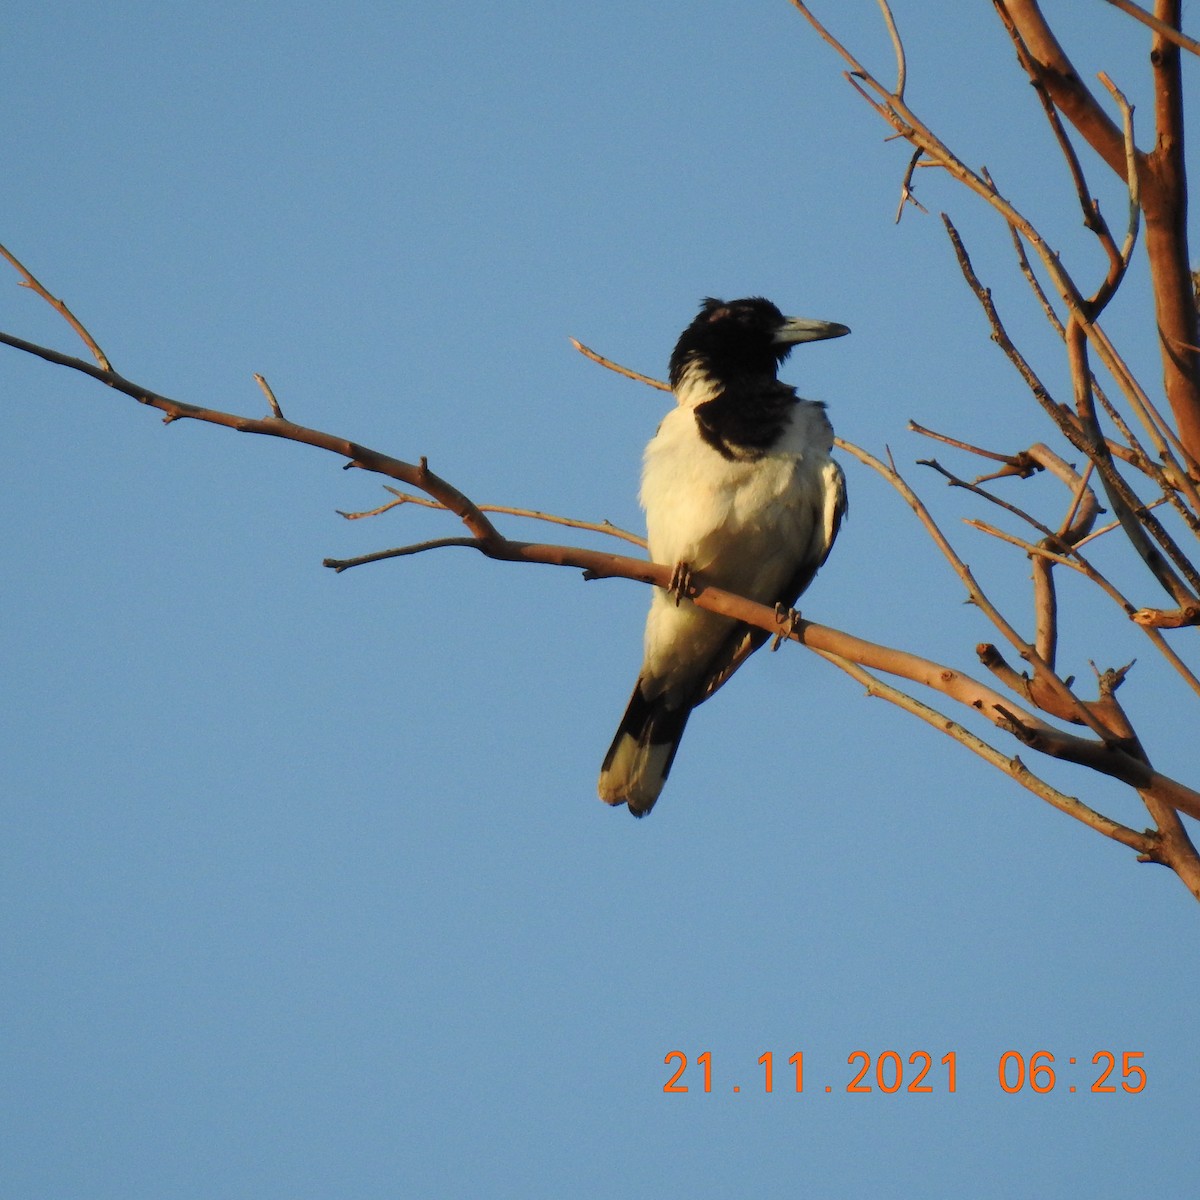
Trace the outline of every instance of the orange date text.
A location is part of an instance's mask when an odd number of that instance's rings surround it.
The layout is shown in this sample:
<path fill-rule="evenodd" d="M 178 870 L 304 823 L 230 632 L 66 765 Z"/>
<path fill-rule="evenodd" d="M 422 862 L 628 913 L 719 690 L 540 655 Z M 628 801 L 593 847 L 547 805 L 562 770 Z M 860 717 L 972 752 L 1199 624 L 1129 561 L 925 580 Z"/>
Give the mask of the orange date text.
<path fill-rule="evenodd" d="M 903 1091 L 914 1094 L 957 1091 L 957 1060 L 955 1052 L 948 1052 L 936 1060 L 930 1052 L 919 1050 L 906 1055 L 888 1049 L 873 1056 L 865 1050 L 856 1050 L 848 1057 L 845 1077 L 838 1080 L 838 1090 L 856 1094 L 878 1091 L 889 1094 Z M 804 1051 L 797 1050 L 784 1059 L 767 1050 L 757 1060 L 758 1070 L 753 1085 L 744 1089 L 772 1093 L 778 1087 L 797 1093 L 805 1091 Z M 663 1065 L 676 1068 L 662 1087 L 665 1094 L 683 1094 L 693 1087 L 710 1094 L 714 1089 L 713 1059 L 710 1050 L 696 1055 L 690 1070 L 687 1054 L 675 1049 L 665 1056 Z M 743 1091 L 743 1083 L 730 1080 L 729 1088 L 735 1093 Z M 828 1093 L 834 1090 L 833 1083 L 816 1088 Z"/>

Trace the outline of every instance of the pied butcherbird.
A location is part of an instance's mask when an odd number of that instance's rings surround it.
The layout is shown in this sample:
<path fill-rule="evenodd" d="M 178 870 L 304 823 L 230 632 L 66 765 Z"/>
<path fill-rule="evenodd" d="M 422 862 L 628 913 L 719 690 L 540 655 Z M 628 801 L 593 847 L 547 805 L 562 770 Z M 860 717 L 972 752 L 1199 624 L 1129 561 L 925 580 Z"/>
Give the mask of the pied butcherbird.
<path fill-rule="evenodd" d="M 795 344 L 844 336 L 850 329 L 837 323 L 784 316 L 771 301 L 755 297 L 726 302 L 708 297 L 679 339 L 670 358 L 670 384 L 677 401 L 646 448 L 640 499 L 646 513 L 650 559 L 676 568 L 676 590 L 655 589 L 645 630 L 644 659 L 633 693 L 600 772 L 599 795 L 611 805 L 625 804 L 639 818 L 651 810 L 665 782 L 692 709 L 711 696 L 770 634 L 700 608 L 686 598 L 686 579 L 692 571 L 716 587 L 768 605 L 792 607 L 827 558 L 847 507 L 843 472 L 831 456 L 834 434 L 822 403 L 799 398 L 794 388 L 777 380 L 777 370 Z"/>

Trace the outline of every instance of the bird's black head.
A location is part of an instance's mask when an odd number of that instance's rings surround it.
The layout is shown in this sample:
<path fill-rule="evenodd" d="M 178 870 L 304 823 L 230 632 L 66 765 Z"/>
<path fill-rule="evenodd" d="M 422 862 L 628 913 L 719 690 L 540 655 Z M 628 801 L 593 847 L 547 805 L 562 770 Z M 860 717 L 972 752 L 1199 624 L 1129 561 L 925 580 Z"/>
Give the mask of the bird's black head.
<path fill-rule="evenodd" d="M 795 343 L 841 336 L 850 332 L 848 328 L 837 323 L 785 317 L 774 304 L 762 297 L 752 297 L 727 302 L 712 298 L 705 299 L 697 316 L 681 335 L 670 358 L 670 380 L 672 387 L 677 386 L 689 364 L 696 363 L 714 380 L 726 380 L 736 375 L 774 376 Z"/>

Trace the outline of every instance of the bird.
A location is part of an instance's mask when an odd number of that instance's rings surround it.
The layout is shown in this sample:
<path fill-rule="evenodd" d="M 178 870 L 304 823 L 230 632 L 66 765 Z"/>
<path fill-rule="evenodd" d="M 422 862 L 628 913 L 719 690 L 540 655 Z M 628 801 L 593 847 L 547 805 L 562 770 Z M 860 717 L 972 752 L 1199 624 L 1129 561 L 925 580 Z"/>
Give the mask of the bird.
<path fill-rule="evenodd" d="M 664 785 L 692 709 L 712 696 L 770 634 L 698 607 L 686 595 L 692 571 L 717 587 L 783 611 L 792 608 L 828 557 L 847 509 L 844 474 L 831 455 L 834 433 L 822 402 L 806 400 L 776 375 L 795 344 L 841 337 L 851 332 L 844 324 L 787 316 L 763 296 L 724 301 L 709 296 L 679 338 L 669 360 L 669 380 L 676 402 L 645 449 L 640 497 L 646 516 L 651 561 L 674 566 L 672 589 L 655 588 L 645 629 L 643 661 L 633 692 L 602 766 L 597 787 L 602 800 L 642 818 L 651 811 Z"/>

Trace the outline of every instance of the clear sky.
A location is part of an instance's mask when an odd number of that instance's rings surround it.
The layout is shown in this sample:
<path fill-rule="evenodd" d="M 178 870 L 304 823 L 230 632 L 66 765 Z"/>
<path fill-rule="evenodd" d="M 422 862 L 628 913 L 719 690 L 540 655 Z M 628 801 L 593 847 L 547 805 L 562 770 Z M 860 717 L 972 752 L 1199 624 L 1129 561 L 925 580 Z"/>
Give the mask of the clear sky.
<path fill-rule="evenodd" d="M 647 590 L 448 550 L 333 574 L 320 561 L 460 531 L 451 517 L 407 509 L 352 523 L 336 514 L 382 503 L 382 482 L 313 449 L 174 422 L 77 375 L 0 349 L 4 476 L 0 758 L 0 1191 L 19 1200 L 810 1195 L 871 1197 L 1186 1194 L 1196 1173 L 1196 906 L 1175 877 L 1067 819 L 800 648 L 761 656 L 693 720 L 660 806 L 642 823 L 599 804 L 594 779 L 636 673 Z M 937 213 L 948 208 L 1055 389 L 1063 370 L 993 216 L 929 171 L 916 181 L 929 213 L 892 221 L 906 160 L 786 0 L 610 3 L 87 4 L 14 7 L 0 47 L 0 238 L 86 321 L 120 372 L 170 396 L 259 415 L 261 371 L 293 419 L 432 466 L 482 503 L 515 504 L 638 528 L 639 457 L 668 399 L 584 361 L 568 336 L 654 375 L 703 295 L 767 294 L 786 311 L 850 324 L 853 337 L 798 349 L 783 374 L 828 407 L 839 434 L 880 454 L 888 445 L 1015 620 L 1027 625 L 1027 565 L 956 521 L 971 510 L 913 462 L 932 448 L 905 430 L 908 418 L 1011 451 L 1048 436 L 957 274 Z M 971 164 L 986 163 L 1088 280 L 1103 272 L 1059 169 L 1036 166 L 1049 138 L 989 4 L 895 2 L 909 48 L 909 97 Z M 850 460 L 851 520 L 803 609 L 811 618 L 977 671 L 973 645 L 993 635 L 900 502 Z M 1124 693 L 1162 769 L 1195 778 L 1194 742 L 1173 713 L 1186 698 L 1129 630 L 1072 589 L 1081 619 L 1062 649 L 1075 675 L 1141 655 Z M 1045 3 L 1085 76 L 1106 68 L 1148 115 L 1143 35 L 1100 0 Z M 854 1051 L 902 1055 L 929 1054 L 931 1093 L 848 1094 Z M 62 322 L 0 270 L 0 329 L 84 354 Z M 895 68 L 874 3 L 817 3 L 885 79 Z M 1002 1054 L 1054 1053 L 1056 1088 L 1006 1095 L 996 1077 Z M 1048 768 L 1049 779 L 1138 828 L 1147 818 L 1122 790 Z M 1153 333 L 1132 301 L 1113 312 L 1131 357 L 1155 383 Z M 1086 155 L 1093 188 L 1121 228 L 1122 190 Z M 1119 1089 L 1124 1052 L 1144 1054 L 1145 1090 Z M 1116 1094 L 1092 1094 L 1102 1051 L 1117 1055 Z M 687 1055 L 686 1094 L 664 1094 L 673 1050 Z M 508 520 L 515 536 L 557 538 L 548 528 Z M 775 1092 L 763 1093 L 763 1052 L 774 1053 Z M 804 1052 L 803 1094 L 786 1060 Z"/>

